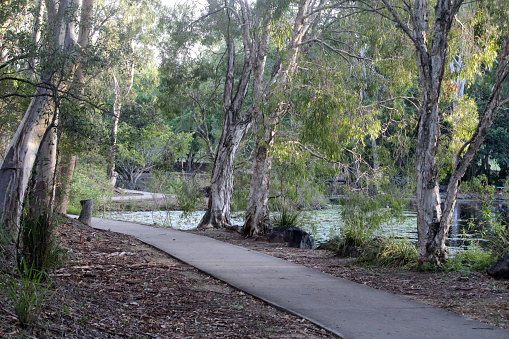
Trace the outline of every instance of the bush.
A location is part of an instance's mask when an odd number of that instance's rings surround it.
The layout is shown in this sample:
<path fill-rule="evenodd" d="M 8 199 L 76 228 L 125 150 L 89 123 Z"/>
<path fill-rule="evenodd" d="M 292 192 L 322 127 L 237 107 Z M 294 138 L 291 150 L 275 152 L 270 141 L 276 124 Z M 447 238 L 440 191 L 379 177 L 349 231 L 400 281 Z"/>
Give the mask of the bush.
<path fill-rule="evenodd" d="M 111 199 L 113 195 L 113 190 L 110 182 L 106 175 L 105 169 L 98 165 L 83 163 L 76 167 L 71 183 L 70 198 L 67 210 L 67 214 L 79 214 L 81 210 L 80 200 L 93 199 L 94 201 L 94 205 L 104 210 L 111 203 Z"/>
<path fill-rule="evenodd" d="M 44 287 L 43 283 L 45 275 L 44 273 L 27 267 L 26 263 L 23 258 L 21 262 L 21 267 L 18 267 L 16 272 L 14 272 L 10 275 L 4 275 L 2 286 L 8 293 L 9 296 L 14 305 L 14 310 L 19 323 L 22 327 L 27 327 L 35 318 L 35 316 L 39 308 L 43 297 L 50 287 L 51 283 L 47 283 Z"/>
<path fill-rule="evenodd" d="M 339 228 L 339 235 L 335 238 L 334 245 L 338 254 L 345 254 L 349 247 L 363 247 L 377 238 L 382 225 L 394 219 L 402 220 L 403 216 L 404 199 L 389 195 L 368 195 L 362 192 L 352 192 L 349 196 L 340 200 L 341 208 L 341 215 L 343 223 Z"/>
<path fill-rule="evenodd" d="M 393 237 L 377 239 L 366 246 L 359 260 L 364 262 L 371 263 L 387 267 L 399 267 L 417 264 L 417 252 L 416 245 L 407 239 L 397 239 Z"/>
<path fill-rule="evenodd" d="M 480 201 L 480 219 L 475 221 L 480 229 L 479 236 L 485 240 L 486 240 L 486 248 L 490 251 L 492 256 L 499 257 L 509 253 L 509 229 L 507 222 L 502 215 L 501 211 L 494 206 L 495 200 L 495 187 L 488 185 L 487 177 L 483 175 L 477 178 L 474 178 L 469 182 L 462 185 L 462 189 L 475 195 Z"/>
<path fill-rule="evenodd" d="M 448 261 L 444 266 L 444 269 L 448 271 L 464 272 L 475 271 L 485 271 L 494 264 L 496 260 L 496 256 L 493 256 L 490 252 L 483 249 L 477 245 L 473 245 L 467 250 L 458 252 L 451 258 Z"/>
<path fill-rule="evenodd" d="M 284 207 L 282 207 L 271 217 L 271 228 L 283 227 L 287 227 L 298 226 L 300 223 L 300 214 L 298 211 L 294 211 Z"/>
<path fill-rule="evenodd" d="M 41 272 L 45 272 L 49 269 L 57 265 L 60 260 L 60 252 L 56 244 L 52 235 L 56 222 L 50 215 L 46 213 L 36 216 L 31 215 L 27 210 L 22 216 L 20 223 L 20 234 L 21 246 L 18 261 L 21 269 L 23 263 L 33 270 Z"/>
<path fill-rule="evenodd" d="M 156 170 L 151 172 L 151 178 L 149 186 L 150 190 L 156 193 L 163 193 L 166 197 L 166 209 L 170 209 L 170 198 L 175 196 L 176 202 L 176 208 L 185 212 L 181 215 L 184 217 L 190 213 L 196 211 L 200 205 L 204 203 L 204 193 L 201 188 L 206 184 L 196 175 L 189 176 L 182 174 L 169 173 L 165 171 L 158 171 Z"/>

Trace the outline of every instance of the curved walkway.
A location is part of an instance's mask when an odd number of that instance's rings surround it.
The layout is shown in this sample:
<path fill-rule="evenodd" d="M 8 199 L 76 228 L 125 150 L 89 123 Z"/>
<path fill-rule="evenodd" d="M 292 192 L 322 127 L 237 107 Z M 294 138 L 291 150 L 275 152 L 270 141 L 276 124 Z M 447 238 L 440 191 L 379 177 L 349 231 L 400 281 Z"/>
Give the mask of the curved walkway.
<path fill-rule="evenodd" d="M 326 329 L 342 338 L 419 338 L 498 339 L 509 338 L 509 331 L 471 320 L 440 309 L 407 300 L 401 297 L 335 277 L 289 262 L 257 252 L 206 237 L 170 229 L 157 228 L 125 222 L 93 218 L 93 227 L 131 235 L 210 275 L 215 277 L 236 288 L 263 300 L 270 304 L 306 319 Z"/>

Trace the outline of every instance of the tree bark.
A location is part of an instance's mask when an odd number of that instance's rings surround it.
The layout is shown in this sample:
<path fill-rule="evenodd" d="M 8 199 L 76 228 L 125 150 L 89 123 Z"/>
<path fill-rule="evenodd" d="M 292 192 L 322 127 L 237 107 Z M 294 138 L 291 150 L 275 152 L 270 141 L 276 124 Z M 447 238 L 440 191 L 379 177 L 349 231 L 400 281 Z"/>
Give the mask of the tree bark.
<path fill-rule="evenodd" d="M 264 82 L 264 71 L 267 53 L 268 52 L 270 20 L 265 19 L 258 44 L 257 55 L 257 62 L 254 67 L 253 110 L 255 119 L 253 130 L 255 141 L 253 152 L 253 170 L 247 204 L 243 233 L 247 236 L 254 236 L 265 232 L 269 224 L 269 206 L 268 202 L 272 161 L 272 157 L 269 151 L 276 133 L 276 129 L 284 112 L 282 99 L 279 100 L 275 107 L 269 110 L 266 109 L 268 101 L 275 95 L 284 91 L 290 80 L 290 76 L 294 73 L 297 66 L 297 59 L 301 51 L 301 43 L 320 12 L 311 7 L 313 1 L 301 0 L 293 24 L 292 36 L 286 48 L 281 54 L 273 67 L 273 72 L 268 80 Z"/>
<path fill-rule="evenodd" d="M 46 215 L 51 219 L 53 214 L 53 209 L 55 193 L 55 173 L 57 161 L 57 136 L 56 117 L 53 123 L 47 129 L 39 148 L 32 171 L 31 181 L 29 185 L 28 196 L 30 214 L 32 218 L 38 218 L 39 216 Z"/>
<path fill-rule="evenodd" d="M 75 25 L 72 14 L 77 7 L 75 0 L 61 0 L 57 8 L 55 1 L 46 0 L 47 7 L 50 39 L 54 44 L 48 47 L 54 52 L 59 51 L 59 55 L 65 55 L 69 59 L 64 61 L 65 65 L 63 69 L 61 65 L 55 70 L 56 57 L 54 56 L 41 60 L 42 77 L 40 82 L 47 86 L 38 88 L 10 144 L 5 157 L 0 166 L 0 224 L 9 230 L 17 230 L 22 204 L 30 175 L 34 164 L 35 158 L 46 130 L 53 118 L 59 94 L 54 89 L 65 89 L 68 79 L 72 79 L 75 70 L 73 62 L 69 62 L 75 54 L 76 36 L 74 31 Z M 55 77 L 60 77 L 58 85 Z M 50 92 L 49 87 L 55 87 Z"/>
<path fill-rule="evenodd" d="M 68 153 L 63 153 L 60 158 L 57 179 L 57 184 L 55 194 L 55 212 L 61 214 L 65 214 L 67 210 L 72 179 L 76 163 L 76 156 Z"/>
<path fill-rule="evenodd" d="M 91 222 L 93 210 L 93 199 L 89 199 L 87 200 L 81 200 L 80 203 L 82 207 L 78 220 L 89 226 L 92 226 L 92 222 Z"/>
<path fill-rule="evenodd" d="M 252 123 L 252 113 L 250 109 L 242 112 L 243 105 L 246 98 L 253 67 L 252 43 L 250 39 L 250 15 L 247 3 L 241 2 L 241 21 L 239 25 L 242 29 L 244 53 L 244 65 L 237 86 L 234 86 L 235 56 L 235 48 L 234 41 L 229 32 L 226 38 L 227 52 L 227 58 L 225 82 L 223 101 L 223 109 L 224 115 L 221 135 L 213 167 L 211 181 L 211 190 L 206 212 L 199 224 L 198 228 L 218 228 L 231 226 L 231 200 L 233 193 L 233 181 L 234 159 L 241 141 Z M 231 9 L 226 9 L 228 17 Z"/>
<path fill-rule="evenodd" d="M 47 112 L 52 112 L 47 99 L 48 90 L 44 88 L 38 88 L 35 96 L 31 102 L 19 127 L 10 144 L 0 167 L 0 223 L 8 230 L 12 231 L 16 230 L 21 213 L 22 204 L 33 165 L 42 139 L 51 119 Z"/>

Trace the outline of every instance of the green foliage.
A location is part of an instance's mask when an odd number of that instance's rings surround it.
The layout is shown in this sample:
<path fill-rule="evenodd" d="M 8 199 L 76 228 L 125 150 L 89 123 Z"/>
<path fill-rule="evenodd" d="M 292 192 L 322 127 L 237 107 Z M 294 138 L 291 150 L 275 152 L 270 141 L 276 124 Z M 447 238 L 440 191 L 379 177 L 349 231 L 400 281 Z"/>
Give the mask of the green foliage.
<path fill-rule="evenodd" d="M 463 191 L 475 194 L 476 198 L 480 200 L 480 218 L 476 222 L 476 229 L 482 239 L 486 241 L 486 247 L 495 258 L 509 253 L 509 228 L 506 221 L 498 210 L 494 208 L 495 196 L 495 187 L 488 184 L 488 179 L 483 175 L 472 179 L 470 182 L 463 183 L 461 187 Z"/>
<path fill-rule="evenodd" d="M 364 247 L 378 237 L 382 225 L 392 220 L 394 222 L 403 219 L 404 198 L 393 195 L 386 194 L 382 195 L 368 195 L 363 192 L 356 192 L 352 191 L 347 197 L 340 199 L 341 207 L 341 215 L 343 223 L 339 228 L 339 234 L 335 241 L 336 252 L 344 254 L 349 247 Z"/>
<path fill-rule="evenodd" d="M 323 161 L 315 159 L 311 156 L 309 152 L 299 147 L 299 144 L 291 141 L 280 140 L 280 142 L 275 144 L 271 149 L 271 154 L 274 156 L 271 183 L 271 190 L 270 195 L 278 198 L 278 202 L 292 209 L 303 209 L 322 208 L 326 206 L 328 202 L 324 195 L 325 189 L 325 178 L 333 177 L 333 171 L 328 164 Z M 280 207 L 276 205 L 275 208 Z"/>
<path fill-rule="evenodd" d="M 71 184 L 70 196 L 67 213 L 72 214 L 79 214 L 81 210 L 80 200 L 94 199 L 94 206 L 101 208 L 103 210 L 110 204 L 113 193 L 109 179 L 106 176 L 106 171 L 104 166 L 92 162 L 88 163 L 83 162 L 79 162 L 76 167 Z"/>
<path fill-rule="evenodd" d="M 27 327 L 34 320 L 43 298 L 49 289 L 51 285 L 50 283 L 44 283 L 45 273 L 36 270 L 27 266 L 26 262 L 22 259 L 20 267 L 10 275 L 4 275 L 2 281 L 1 286 L 6 290 L 14 306 L 14 311 L 18 319 L 19 324 L 23 327 Z"/>
<path fill-rule="evenodd" d="M 301 219 L 300 215 L 301 214 L 297 211 L 292 210 L 283 205 L 277 210 L 275 212 L 272 216 L 271 221 L 271 228 L 284 227 L 298 227 Z"/>
<path fill-rule="evenodd" d="M 169 173 L 165 171 L 157 170 L 152 172 L 149 188 L 152 192 L 161 193 L 166 196 L 166 209 L 177 207 L 176 208 L 183 211 L 182 217 L 186 217 L 190 213 L 195 211 L 201 207 L 204 203 L 204 193 L 201 188 L 205 186 L 205 180 L 199 176 L 174 173 Z M 171 197 L 174 197 L 176 202 L 176 206 L 171 206 L 170 201 Z"/>
<path fill-rule="evenodd" d="M 20 221 L 20 229 L 21 251 L 19 254 L 19 262 L 30 267 L 34 271 L 45 272 L 49 269 L 57 265 L 60 261 L 60 252 L 55 242 L 52 234 L 56 224 L 56 220 L 46 213 L 38 215 L 33 215 L 27 208 Z"/>
<path fill-rule="evenodd" d="M 447 271 L 462 272 L 479 271 L 483 272 L 490 267 L 495 263 L 497 257 L 493 256 L 490 252 L 483 249 L 478 245 L 473 244 L 468 250 L 458 252 L 451 258 L 448 261 L 444 266 L 443 269 Z"/>
<path fill-rule="evenodd" d="M 398 239 L 392 236 L 387 238 L 379 238 L 369 242 L 363 249 L 362 254 L 358 261 L 387 267 L 402 267 L 417 264 L 417 251 L 416 244 L 406 239 Z"/>

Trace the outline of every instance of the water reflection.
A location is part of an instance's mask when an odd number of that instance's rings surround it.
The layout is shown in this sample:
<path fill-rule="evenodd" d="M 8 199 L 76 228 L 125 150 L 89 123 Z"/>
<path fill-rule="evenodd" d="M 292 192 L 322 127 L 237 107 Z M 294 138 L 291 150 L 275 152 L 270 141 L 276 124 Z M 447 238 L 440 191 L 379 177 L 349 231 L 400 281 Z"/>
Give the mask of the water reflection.
<path fill-rule="evenodd" d="M 478 202 L 467 200 L 459 200 L 456 205 L 447 244 L 451 248 L 451 252 L 467 248 L 474 242 L 483 241 L 476 236 L 479 232 L 480 225 L 468 226 L 473 222 L 480 219 L 480 206 Z M 204 213 L 203 210 L 184 215 L 182 211 L 146 211 L 144 212 L 105 212 L 103 217 L 120 220 L 151 224 L 185 230 L 196 228 Z M 331 205 L 328 209 L 302 212 L 301 217 L 302 221 L 300 226 L 313 235 L 318 242 L 324 242 L 334 236 L 339 234 L 342 223 L 340 206 Z M 402 222 L 391 222 L 383 226 L 380 235 L 393 235 L 399 238 L 405 238 L 416 241 L 417 237 L 416 224 L 416 212 L 415 205 L 410 205 L 404 214 L 406 219 Z M 232 215 L 232 222 L 238 225 L 243 223 L 243 213 L 239 212 Z M 507 212 L 507 208 L 500 204 L 497 208 Z"/>

